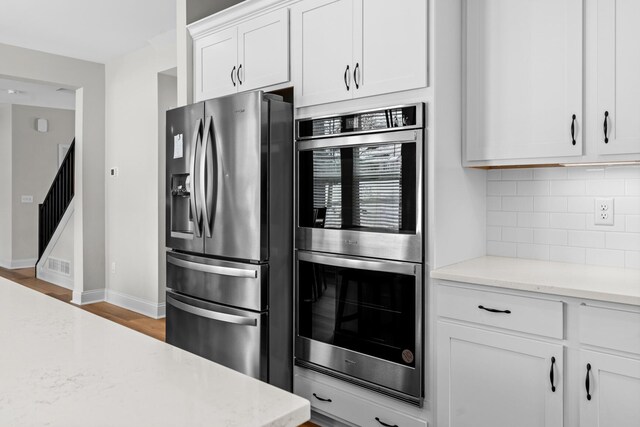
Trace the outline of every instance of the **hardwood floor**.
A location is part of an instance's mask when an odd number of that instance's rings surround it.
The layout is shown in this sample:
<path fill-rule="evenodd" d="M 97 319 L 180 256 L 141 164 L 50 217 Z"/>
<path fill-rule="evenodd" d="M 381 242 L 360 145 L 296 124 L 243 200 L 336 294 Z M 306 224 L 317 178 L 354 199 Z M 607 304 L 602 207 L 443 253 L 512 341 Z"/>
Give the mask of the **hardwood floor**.
<path fill-rule="evenodd" d="M 104 302 L 79 306 L 73 305 L 77 307 L 145 334 L 162 341 L 165 341 L 165 319 L 153 319 L 132 311 Z M 34 268 L 11 270 L 0 268 L 0 276 L 47 295 L 67 303 L 71 304 L 72 292 L 67 289 L 36 278 Z M 313 423 L 308 422 L 301 425 L 300 427 L 320 427 Z"/>
<path fill-rule="evenodd" d="M 75 307 L 77 307 L 145 334 L 162 341 L 165 341 L 165 319 L 153 319 L 132 311 L 104 302 Z M 72 296 L 72 291 L 39 279 L 35 278 L 35 269 L 31 268 L 12 270 L 0 268 L 0 277 L 6 278 L 22 285 L 70 304 Z"/>

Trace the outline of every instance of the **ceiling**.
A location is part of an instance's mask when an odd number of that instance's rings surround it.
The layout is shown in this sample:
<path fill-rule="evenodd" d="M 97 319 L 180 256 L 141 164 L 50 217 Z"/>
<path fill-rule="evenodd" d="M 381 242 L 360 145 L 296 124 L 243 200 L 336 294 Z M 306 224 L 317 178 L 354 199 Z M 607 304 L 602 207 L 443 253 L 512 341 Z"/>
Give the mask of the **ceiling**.
<path fill-rule="evenodd" d="M 15 104 L 54 108 L 58 108 L 71 110 L 75 110 L 75 91 L 61 88 L 57 86 L 12 80 L 0 78 L 0 104 Z M 17 93 L 9 94 L 8 90 L 18 91 Z"/>
<path fill-rule="evenodd" d="M 104 63 L 119 56 L 146 46 L 150 39 L 176 28 L 176 0 L 1 0 L 0 27 L 0 43 L 12 45 L 95 62 Z"/>

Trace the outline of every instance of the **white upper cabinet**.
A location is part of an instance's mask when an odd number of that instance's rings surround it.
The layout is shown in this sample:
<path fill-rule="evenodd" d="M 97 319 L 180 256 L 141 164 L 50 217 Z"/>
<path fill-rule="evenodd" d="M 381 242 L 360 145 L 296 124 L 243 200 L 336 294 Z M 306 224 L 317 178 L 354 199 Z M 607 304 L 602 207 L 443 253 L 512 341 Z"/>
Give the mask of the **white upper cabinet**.
<path fill-rule="evenodd" d="M 215 33 L 194 41 L 194 79 L 195 101 L 231 94 L 237 91 L 236 73 L 237 67 L 237 31 L 235 27 L 230 29 Z"/>
<path fill-rule="evenodd" d="M 598 110 L 597 115 L 601 122 L 598 133 L 595 137 L 598 154 L 627 154 L 640 153 L 640 0 L 598 0 L 597 27 L 597 100 Z"/>
<path fill-rule="evenodd" d="M 351 89 L 353 84 L 351 75 L 353 54 L 353 0 L 309 0 L 298 4 L 292 10 L 292 50 L 296 59 L 293 69 L 297 107 L 347 99 L 352 97 Z"/>
<path fill-rule="evenodd" d="M 475 161 L 580 156 L 583 151 L 582 94 L 583 0 L 468 0 L 466 12 L 466 161 Z"/>
<path fill-rule="evenodd" d="M 292 48 L 296 62 L 293 67 L 296 86 L 296 106 L 300 107 L 425 87 L 427 83 L 427 2 L 423 0 L 399 0 L 392 2 L 385 0 L 305 0 L 292 7 Z"/>
<path fill-rule="evenodd" d="M 283 83 L 289 80 L 289 40 L 288 9 L 284 8 L 249 20 L 221 31 L 203 35 L 194 35 L 194 101 L 198 101 Z"/>

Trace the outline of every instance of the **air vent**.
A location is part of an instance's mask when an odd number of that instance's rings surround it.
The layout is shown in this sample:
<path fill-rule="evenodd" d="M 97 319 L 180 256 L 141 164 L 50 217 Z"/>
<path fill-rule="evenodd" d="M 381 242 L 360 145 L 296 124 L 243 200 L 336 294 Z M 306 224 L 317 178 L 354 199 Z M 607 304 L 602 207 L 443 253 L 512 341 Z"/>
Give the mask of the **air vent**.
<path fill-rule="evenodd" d="M 52 271 L 66 276 L 70 276 L 70 262 L 54 258 L 48 257 L 48 269 Z"/>

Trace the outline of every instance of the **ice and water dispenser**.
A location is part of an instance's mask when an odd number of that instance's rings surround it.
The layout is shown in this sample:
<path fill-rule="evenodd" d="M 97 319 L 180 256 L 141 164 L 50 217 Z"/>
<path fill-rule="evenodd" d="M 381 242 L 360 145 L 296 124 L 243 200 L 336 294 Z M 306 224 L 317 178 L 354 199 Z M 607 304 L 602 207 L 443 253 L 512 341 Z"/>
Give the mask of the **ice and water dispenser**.
<path fill-rule="evenodd" d="M 171 237 L 192 238 L 194 230 L 194 221 L 193 223 L 194 214 L 191 208 L 190 197 L 192 189 L 192 184 L 190 174 L 186 173 L 182 174 L 171 174 L 171 219 Z"/>

